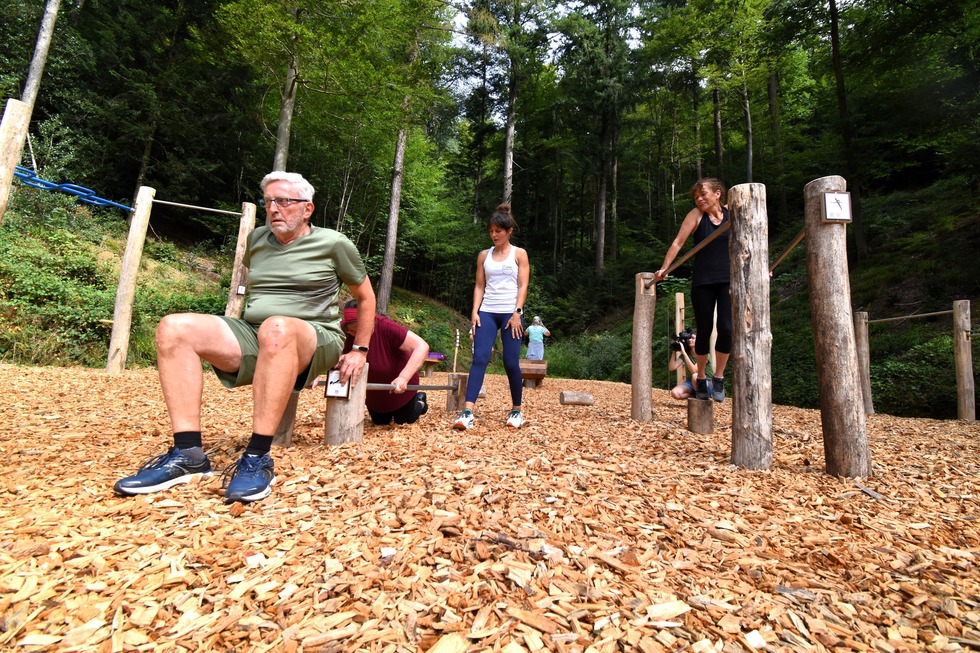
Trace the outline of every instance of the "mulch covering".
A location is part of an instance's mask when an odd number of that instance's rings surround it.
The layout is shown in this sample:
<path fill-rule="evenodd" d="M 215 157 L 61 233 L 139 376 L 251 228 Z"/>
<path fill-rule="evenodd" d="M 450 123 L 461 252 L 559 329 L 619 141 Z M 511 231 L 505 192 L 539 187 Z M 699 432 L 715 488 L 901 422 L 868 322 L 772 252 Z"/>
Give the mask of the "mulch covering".
<path fill-rule="evenodd" d="M 865 479 L 835 479 L 824 473 L 819 411 L 774 407 L 775 463 L 771 472 L 746 471 L 730 465 L 730 401 L 715 408 L 715 434 L 699 437 L 685 430 L 687 406 L 654 389 L 654 423 L 631 421 L 629 385 L 548 378 L 541 388 L 525 391 L 526 427 L 518 431 L 503 427 L 510 404 L 504 377 L 488 377 L 475 432 L 452 432 L 442 392 L 430 393 L 430 410 L 416 426 L 367 427 L 363 443 L 330 448 L 322 443 L 322 395 L 303 392 L 292 449 L 274 451 L 278 479 L 270 498 L 247 506 L 223 504 L 218 478 L 145 497 L 116 497 L 111 484 L 171 445 L 170 427 L 154 369 L 133 370 L 115 377 L 90 369 L 21 368 L 0 364 L 0 414 L 3 423 L 0 516 L 0 650 L 115 651 L 568 651 L 954 651 L 980 648 L 980 425 L 873 415 L 868 420 L 875 475 Z M 209 374 L 205 388 L 205 438 L 218 471 L 236 460 L 250 430 L 251 392 L 224 390 Z M 559 406 L 561 390 L 594 393 L 594 406 Z M 446 383 L 446 373 L 436 373 L 429 383 Z"/>

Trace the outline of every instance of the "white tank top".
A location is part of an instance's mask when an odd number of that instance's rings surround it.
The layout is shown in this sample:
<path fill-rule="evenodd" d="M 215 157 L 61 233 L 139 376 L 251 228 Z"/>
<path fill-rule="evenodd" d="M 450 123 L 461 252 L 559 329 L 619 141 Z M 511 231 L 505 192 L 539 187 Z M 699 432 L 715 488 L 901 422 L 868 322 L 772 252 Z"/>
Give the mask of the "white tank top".
<path fill-rule="evenodd" d="M 485 286 L 483 300 L 479 310 L 491 313 L 513 313 L 516 308 L 518 292 L 518 268 L 516 260 L 516 247 L 511 245 L 507 257 L 502 261 L 493 261 L 493 247 L 488 250 L 483 264 L 485 275 Z"/>

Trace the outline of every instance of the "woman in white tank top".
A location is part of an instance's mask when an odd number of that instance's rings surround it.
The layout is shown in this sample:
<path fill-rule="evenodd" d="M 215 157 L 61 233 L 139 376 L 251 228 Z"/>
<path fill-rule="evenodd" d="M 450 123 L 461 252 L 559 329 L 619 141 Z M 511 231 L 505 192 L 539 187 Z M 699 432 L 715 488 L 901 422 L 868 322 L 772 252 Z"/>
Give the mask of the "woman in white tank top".
<path fill-rule="evenodd" d="M 501 335 L 503 360 L 509 383 L 512 401 L 512 407 L 505 424 L 519 429 L 524 423 L 522 411 L 522 378 L 520 368 L 520 349 L 524 331 L 523 314 L 530 274 L 528 257 L 525 250 L 511 244 L 510 239 L 516 225 L 508 204 L 501 204 L 489 219 L 489 233 L 494 246 L 478 255 L 471 319 L 472 323 L 470 335 L 474 345 L 473 360 L 468 379 L 465 407 L 453 425 L 454 429 L 467 430 L 475 427 L 473 409 L 484 379 L 498 331 Z"/>

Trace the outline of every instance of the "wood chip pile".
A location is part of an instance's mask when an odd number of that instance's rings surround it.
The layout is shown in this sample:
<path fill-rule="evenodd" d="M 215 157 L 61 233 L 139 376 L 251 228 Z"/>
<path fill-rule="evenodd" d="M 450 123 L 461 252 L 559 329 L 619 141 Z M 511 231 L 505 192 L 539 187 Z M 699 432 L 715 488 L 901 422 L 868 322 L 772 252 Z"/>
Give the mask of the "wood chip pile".
<path fill-rule="evenodd" d="M 219 478 L 145 497 L 117 497 L 111 485 L 172 445 L 170 426 L 154 369 L 135 370 L 113 377 L 91 369 L 21 368 L 0 364 L 0 471 L 0 651 L 182 651 L 555 652 L 955 651 L 980 649 L 980 426 L 962 422 L 868 416 L 874 477 L 840 480 L 825 475 L 819 411 L 774 407 L 775 466 L 765 473 L 730 466 L 730 401 L 715 407 L 715 434 L 696 436 L 686 430 L 686 405 L 654 389 L 654 423 L 631 421 L 629 385 L 548 378 L 540 388 L 524 391 L 527 425 L 519 431 L 503 427 L 510 405 L 504 377 L 488 376 L 475 432 L 452 432 L 443 391 L 429 394 L 430 410 L 416 426 L 368 427 L 360 445 L 324 446 L 321 393 L 303 392 L 292 448 L 274 450 L 277 480 L 270 498 L 248 505 L 223 503 Z M 250 433 L 251 391 L 225 391 L 209 374 L 205 387 L 205 443 L 216 471 L 235 462 Z M 594 406 L 559 405 L 560 391 L 592 392 Z M 446 384 L 445 372 L 426 381 Z"/>

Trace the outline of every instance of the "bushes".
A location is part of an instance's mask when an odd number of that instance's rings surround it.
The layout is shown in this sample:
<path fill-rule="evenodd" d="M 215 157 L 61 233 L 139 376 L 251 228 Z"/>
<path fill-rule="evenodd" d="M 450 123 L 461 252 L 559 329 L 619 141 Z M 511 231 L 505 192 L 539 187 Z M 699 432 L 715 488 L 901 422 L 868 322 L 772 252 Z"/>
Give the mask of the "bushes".
<path fill-rule="evenodd" d="M 114 267 L 116 256 L 99 257 L 105 250 L 102 244 L 118 239 L 120 230 L 115 222 L 105 223 L 86 206 L 63 206 L 62 197 L 46 198 L 28 190 L 29 206 L 46 209 L 29 217 L 9 209 L 0 230 L 0 359 L 19 364 L 104 366 L 106 361 L 114 311 L 117 277 Z M 169 312 L 192 311 L 222 314 L 225 303 L 225 291 L 215 284 L 213 290 L 201 290 L 200 279 L 175 280 L 171 274 L 164 278 L 141 272 L 133 309 L 129 364 L 154 364 L 156 359 L 153 332 L 161 316 Z M 176 252 L 176 247 L 156 247 L 166 257 Z"/>

